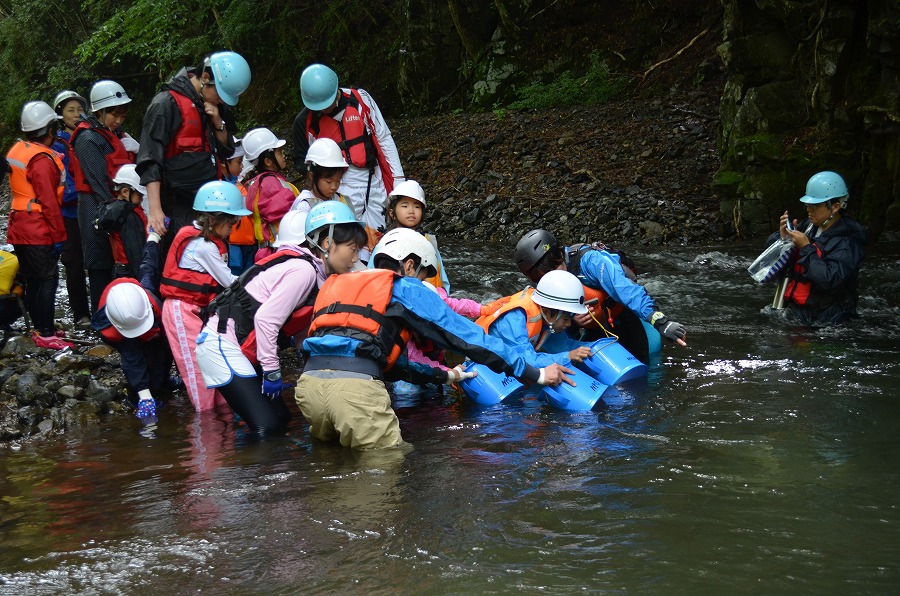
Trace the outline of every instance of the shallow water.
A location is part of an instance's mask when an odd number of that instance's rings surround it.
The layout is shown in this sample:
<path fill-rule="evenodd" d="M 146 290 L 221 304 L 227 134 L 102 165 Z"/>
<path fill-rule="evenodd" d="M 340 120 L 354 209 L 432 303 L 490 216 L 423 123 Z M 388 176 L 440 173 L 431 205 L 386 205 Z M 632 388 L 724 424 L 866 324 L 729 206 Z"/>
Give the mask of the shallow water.
<path fill-rule="evenodd" d="M 900 579 L 900 470 L 900 339 L 895 329 L 900 307 L 900 244 L 875 245 L 864 269 L 860 320 L 847 327 L 815 331 L 788 328 L 764 308 L 774 289 L 757 286 L 743 271 L 759 247 L 729 246 L 636 252 L 641 277 L 661 308 L 689 327 L 688 348 L 667 348 L 646 379 L 620 386 L 600 411 L 572 414 L 555 411 L 528 394 L 510 404 L 486 408 L 435 393 L 397 401 L 403 432 L 414 450 L 356 453 L 309 440 L 304 421 L 297 416 L 287 439 L 248 445 L 226 412 L 195 416 L 186 400 L 168 404 L 156 430 L 140 435 L 137 420 L 117 418 L 79 433 L 0 447 L 0 593 L 238 592 L 387 594 L 633 592 L 893 592 Z M 471 250 L 449 243 L 442 250 L 457 291 L 473 297 L 492 298 L 518 289 L 524 279 L 509 270 L 509 247 L 481 246 Z"/>

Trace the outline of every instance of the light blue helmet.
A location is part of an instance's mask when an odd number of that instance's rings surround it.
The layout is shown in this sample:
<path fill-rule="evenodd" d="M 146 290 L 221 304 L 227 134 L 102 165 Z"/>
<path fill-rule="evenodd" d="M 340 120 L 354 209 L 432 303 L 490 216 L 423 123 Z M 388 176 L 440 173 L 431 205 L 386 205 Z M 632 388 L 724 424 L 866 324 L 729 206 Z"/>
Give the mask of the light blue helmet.
<path fill-rule="evenodd" d="M 206 183 L 198 190 L 194 200 L 193 209 L 200 212 L 224 213 L 237 216 L 245 216 L 253 213 L 244 207 L 244 197 L 234 184 L 219 180 Z"/>
<path fill-rule="evenodd" d="M 238 96 L 248 89 L 251 79 L 251 71 L 248 63 L 240 54 L 230 51 L 225 51 L 212 54 L 209 59 L 209 65 L 213 75 L 213 80 L 219 97 L 227 104 L 231 106 L 238 105 Z"/>
<path fill-rule="evenodd" d="M 808 181 L 806 187 L 806 193 L 799 201 L 808 204 L 816 204 L 835 199 L 842 199 L 841 204 L 842 208 L 846 206 L 846 198 L 850 194 L 844 180 L 839 174 L 831 171 L 822 171 L 812 176 Z"/>
<path fill-rule="evenodd" d="M 332 105 L 338 93 L 338 76 L 331 68 L 322 64 L 312 64 L 303 71 L 299 80 L 302 101 L 309 110 L 316 111 L 321 111 Z"/>
<path fill-rule="evenodd" d="M 331 237 L 334 225 L 352 223 L 365 227 L 357 221 L 351 209 L 345 204 L 337 200 L 327 200 L 318 203 L 308 213 L 305 225 L 305 233 L 307 238 L 313 245 L 318 246 L 318 241 L 323 236 L 315 233 L 327 226 L 329 231 L 326 237 Z"/>

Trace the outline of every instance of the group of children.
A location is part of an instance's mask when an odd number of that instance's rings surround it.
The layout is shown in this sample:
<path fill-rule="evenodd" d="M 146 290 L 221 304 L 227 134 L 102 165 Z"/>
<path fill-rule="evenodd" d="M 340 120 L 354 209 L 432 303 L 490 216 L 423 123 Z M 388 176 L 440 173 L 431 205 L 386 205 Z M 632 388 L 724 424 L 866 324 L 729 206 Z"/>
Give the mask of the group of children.
<path fill-rule="evenodd" d="M 362 449 L 402 443 L 385 382 L 407 383 L 408 390 L 429 383 L 455 383 L 474 374 L 445 364 L 445 349 L 529 382 L 548 385 L 569 382 L 570 364 L 586 357 L 590 335 L 618 333 L 640 359 L 648 358 L 646 322 L 666 338 L 683 343 L 685 328 L 659 312 L 628 266 L 629 260 L 599 244 L 565 248 L 545 229 L 524 235 L 514 254 L 517 265 L 537 286 L 489 304 L 454 297 L 434 236 L 421 234 L 428 205 L 423 187 L 414 180 L 398 179 L 387 195 L 388 229 L 376 232 L 355 216 L 352 204 L 337 191 L 350 166 L 348 153 L 331 138 L 317 138 L 306 146 L 304 187 L 298 190 L 286 177 L 285 141 L 266 128 L 250 129 L 242 139 L 228 139 L 236 150 L 219 164 L 216 177 L 191 194 L 193 213 L 180 227 L 158 216 L 160 182 L 141 182 L 153 168 L 134 164 L 141 145 L 121 130 L 131 100 L 118 82 L 101 80 L 91 88 L 90 102 L 73 91 L 62 91 L 51 106 L 38 100 L 24 105 L 21 122 L 25 137 L 7 155 L 13 199 L 8 231 L 26 283 L 26 305 L 36 327 L 35 343 L 56 350 L 70 346 L 54 327 L 58 259 L 63 254 L 75 324 L 89 324 L 121 354 L 122 366 L 142 419 L 155 420 L 156 396 L 181 384 L 198 412 L 227 403 L 259 438 L 283 431 L 290 415 L 281 397 L 285 387 L 277 348 L 291 343 L 309 356 L 294 396 L 315 437 Z M 187 81 L 203 98 L 218 139 L 226 128 L 225 117 L 210 105 L 209 97 L 224 99 L 229 78 L 214 66 Z M 189 163 L 190 147 L 206 148 L 183 120 L 177 143 L 166 145 L 165 154 Z M 158 126 L 155 119 L 143 128 L 149 140 Z M 167 374 L 174 360 L 181 379 Z M 190 186 L 183 179 L 168 190 Z M 216 84 L 216 97 L 206 91 Z"/>

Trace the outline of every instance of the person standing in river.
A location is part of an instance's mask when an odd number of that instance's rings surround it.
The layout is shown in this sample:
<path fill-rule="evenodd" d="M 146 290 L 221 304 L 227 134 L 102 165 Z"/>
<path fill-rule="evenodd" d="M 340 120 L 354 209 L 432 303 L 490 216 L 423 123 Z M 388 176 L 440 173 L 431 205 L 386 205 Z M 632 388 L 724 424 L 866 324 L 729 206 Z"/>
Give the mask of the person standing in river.
<path fill-rule="evenodd" d="M 148 220 L 150 228 L 163 236 L 160 258 L 164 260 L 175 235 L 181 227 L 191 225 L 193 218 L 192 208 L 197 191 L 207 182 L 225 178 L 224 163 L 234 152 L 233 136 L 236 132 L 230 109 L 237 104 L 239 95 L 249 87 L 251 76 L 249 65 L 241 55 L 229 50 L 205 56 L 196 69 L 183 68 L 165 84 L 151 102 L 145 113 L 136 164 L 141 183 L 146 187 L 149 206 Z M 170 227 L 173 233 L 166 233 Z"/>
<path fill-rule="evenodd" d="M 680 345 L 685 345 L 686 328 L 656 309 L 655 302 L 643 286 L 636 283 L 636 276 L 621 255 L 600 244 L 580 244 L 564 248 L 552 233 L 538 228 L 527 233 L 518 242 L 513 256 L 520 271 L 536 284 L 548 272 L 559 269 L 569 271 L 583 283 L 589 313 L 575 316 L 580 341 L 591 341 L 610 334 L 617 335 L 620 343 L 641 362 L 648 363 L 652 344 L 659 344 L 651 340 L 654 330 L 644 325 L 643 320 L 652 325 L 661 336 Z"/>
<path fill-rule="evenodd" d="M 868 230 L 844 212 L 850 193 L 840 174 L 830 171 L 821 171 L 807 181 L 806 194 L 799 200 L 806 205 L 807 219 L 799 223 L 796 219 L 791 221 L 787 210 L 780 218 L 780 230 L 770 236 L 768 244 L 775 242 L 779 237 L 792 240 L 798 251 L 797 258 L 787 267 L 784 301 L 786 312 L 800 324 L 821 326 L 841 323 L 856 316 L 858 297 L 858 276 L 864 256 L 864 247 L 868 241 Z"/>
<path fill-rule="evenodd" d="M 293 126 L 294 158 L 296 170 L 305 172 L 305 156 L 311 143 L 320 138 L 330 138 L 338 144 L 349 166 L 341 181 L 339 192 L 347 197 L 357 219 L 365 225 L 368 238 L 367 246 L 360 252 L 360 261 L 368 262 L 372 250 L 385 230 L 385 215 L 389 192 L 405 178 L 398 152 L 389 128 L 373 98 L 366 90 L 355 88 L 339 88 L 337 74 L 330 68 L 322 64 L 314 64 L 307 67 L 300 76 L 300 91 L 305 108 L 296 116 Z"/>

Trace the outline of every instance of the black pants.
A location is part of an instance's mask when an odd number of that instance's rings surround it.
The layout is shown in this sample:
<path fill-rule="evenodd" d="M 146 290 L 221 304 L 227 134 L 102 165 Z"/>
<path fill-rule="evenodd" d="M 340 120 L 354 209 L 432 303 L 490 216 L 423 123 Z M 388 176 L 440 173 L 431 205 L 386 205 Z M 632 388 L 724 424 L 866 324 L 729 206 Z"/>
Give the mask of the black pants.
<path fill-rule="evenodd" d="M 55 331 L 55 296 L 59 281 L 58 266 L 58 258 L 55 254 L 53 245 L 28 245 L 16 244 L 15 250 L 19 263 L 19 271 L 25 283 L 25 293 L 24 302 L 33 324 L 42 336 L 52 336 Z"/>
<path fill-rule="evenodd" d="M 229 405 L 248 425 L 254 437 L 261 440 L 284 431 L 291 416 L 281 396 L 271 401 L 263 396 L 261 390 L 261 379 L 257 377 L 242 377 L 234 376 L 231 382 L 218 389 Z"/>
<path fill-rule="evenodd" d="M 65 268 L 65 278 L 69 304 L 73 314 L 73 320 L 77 321 L 85 317 L 89 318 L 91 313 L 88 300 L 88 287 L 85 274 L 84 259 L 80 229 L 77 218 L 63 218 L 68 238 L 64 244 L 60 260 Z"/>
<path fill-rule="evenodd" d="M 159 397 L 160 393 L 167 389 L 173 358 L 168 342 L 165 337 L 161 336 L 146 342 L 136 338 L 126 338 L 115 344 L 111 344 L 120 352 L 121 366 L 128 384 L 135 393 L 148 388 L 154 397 Z"/>

